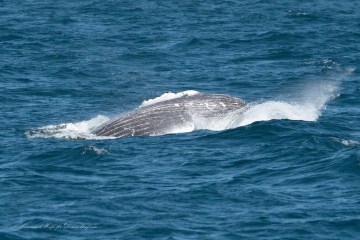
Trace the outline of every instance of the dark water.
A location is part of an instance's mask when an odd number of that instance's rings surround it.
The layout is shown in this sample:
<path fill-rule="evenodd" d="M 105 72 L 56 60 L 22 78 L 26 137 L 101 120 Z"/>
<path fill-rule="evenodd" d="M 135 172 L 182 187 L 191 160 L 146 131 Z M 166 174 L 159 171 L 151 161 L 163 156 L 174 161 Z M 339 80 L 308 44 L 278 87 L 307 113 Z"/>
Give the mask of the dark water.
<path fill-rule="evenodd" d="M 356 239 L 360 233 L 360 145 L 359 102 L 360 4 L 356 1 L 210 1 L 119 1 L 16 1 L 0 0 L 0 100 L 1 104 L 0 151 L 0 239 L 305 239 Z M 202 92 L 227 94 L 244 99 L 255 106 L 243 123 L 233 129 L 216 132 L 204 130 L 163 136 L 99 140 L 83 137 L 89 127 L 104 119 L 137 107 L 143 100 L 153 98 L 169 91 L 179 92 L 191 89 Z"/>

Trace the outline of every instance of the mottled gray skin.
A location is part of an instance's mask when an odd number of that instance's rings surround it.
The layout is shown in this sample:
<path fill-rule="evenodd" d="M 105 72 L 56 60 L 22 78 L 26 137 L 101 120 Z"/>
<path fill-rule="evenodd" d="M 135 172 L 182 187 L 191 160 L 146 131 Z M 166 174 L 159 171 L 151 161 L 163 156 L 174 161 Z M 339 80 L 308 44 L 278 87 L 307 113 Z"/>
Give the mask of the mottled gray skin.
<path fill-rule="evenodd" d="M 246 104 L 243 100 L 226 95 L 216 94 L 209 94 L 200 93 L 191 96 L 185 95 L 179 98 L 167 100 L 157 103 L 139 108 L 133 111 L 126 113 L 115 119 L 109 121 L 97 128 L 93 133 L 99 136 L 121 137 L 136 136 L 153 136 L 167 134 L 170 129 L 183 126 L 191 121 L 193 116 L 204 118 L 206 119 L 224 115 L 235 110 L 244 108 Z"/>

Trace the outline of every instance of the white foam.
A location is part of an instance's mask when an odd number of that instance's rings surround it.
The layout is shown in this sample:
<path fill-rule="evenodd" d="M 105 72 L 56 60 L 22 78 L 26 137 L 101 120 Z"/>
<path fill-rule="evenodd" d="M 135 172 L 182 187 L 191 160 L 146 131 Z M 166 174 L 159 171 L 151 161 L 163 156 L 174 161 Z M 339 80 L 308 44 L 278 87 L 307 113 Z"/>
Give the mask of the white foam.
<path fill-rule="evenodd" d="M 97 146 L 89 145 L 91 146 L 87 146 L 84 148 L 82 153 L 83 155 L 89 153 L 89 152 L 93 152 L 97 154 L 98 155 L 104 155 L 110 153 L 105 148 L 95 147 Z"/>
<path fill-rule="evenodd" d="M 107 116 L 98 115 L 98 116 L 86 121 L 82 121 L 73 123 L 64 123 L 57 125 L 48 125 L 43 127 L 37 128 L 30 130 L 25 133 L 28 138 L 53 138 L 76 139 L 101 139 L 106 138 L 104 137 L 100 137 L 90 133 L 99 126 L 109 120 Z"/>
<path fill-rule="evenodd" d="M 345 74 L 349 76 L 353 74 L 355 72 L 356 68 L 354 67 L 350 67 L 345 69 Z"/>
<path fill-rule="evenodd" d="M 200 92 L 198 92 L 194 90 L 189 90 L 185 91 L 177 93 L 173 93 L 171 92 L 165 93 L 160 96 L 153 99 L 151 99 L 143 101 L 140 107 L 143 107 L 151 105 L 157 103 L 173 99 L 182 97 L 186 95 L 191 96 L 198 94 Z"/>
<path fill-rule="evenodd" d="M 342 144 L 346 146 L 360 146 L 360 142 L 358 141 L 353 140 L 349 140 L 333 137 L 329 138 L 332 139 L 332 140 Z"/>
<path fill-rule="evenodd" d="M 166 134 L 170 134 L 185 133 L 191 132 L 197 129 L 195 126 L 194 122 L 189 122 L 185 124 L 180 126 L 173 126 L 173 128 L 168 129 Z"/>
<path fill-rule="evenodd" d="M 316 121 L 320 114 L 319 109 L 315 108 L 314 106 L 305 104 L 305 105 L 284 102 L 282 101 L 268 101 L 266 102 L 252 105 L 239 117 L 237 121 L 233 122 L 233 124 L 228 128 L 231 128 L 248 125 L 255 122 L 262 121 L 277 120 L 284 119 L 293 120 L 312 121 Z"/>

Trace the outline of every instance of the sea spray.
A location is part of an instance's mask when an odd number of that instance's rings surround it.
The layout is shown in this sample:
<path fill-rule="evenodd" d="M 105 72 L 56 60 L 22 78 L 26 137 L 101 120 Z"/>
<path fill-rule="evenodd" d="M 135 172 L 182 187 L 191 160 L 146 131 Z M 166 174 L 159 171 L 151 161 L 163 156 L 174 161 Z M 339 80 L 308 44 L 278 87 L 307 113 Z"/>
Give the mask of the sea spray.
<path fill-rule="evenodd" d="M 233 122 L 228 128 L 234 128 L 247 125 L 259 121 L 266 121 L 280 119 L 308 121 L 316 121 L 321 115 L 321 110 L 325 108 L 327 102 L 335 98 L 338 94 L 339 86 L 340 82 L 328 81 L 323 81 L 310 84 L 299 90 L 301 96 L 295 100 L 273 101 L 269 101 L 257 103 L 250 103 L 248 109 L 243 113 L 238 115 L 238 119 Z"/>

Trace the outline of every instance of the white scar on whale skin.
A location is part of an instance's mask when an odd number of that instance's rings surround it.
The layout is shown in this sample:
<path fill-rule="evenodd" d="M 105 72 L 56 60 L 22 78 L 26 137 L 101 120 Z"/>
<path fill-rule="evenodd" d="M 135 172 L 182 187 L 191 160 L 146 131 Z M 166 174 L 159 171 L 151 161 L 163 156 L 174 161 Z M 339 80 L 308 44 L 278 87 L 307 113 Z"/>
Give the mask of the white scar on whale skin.
<path fill-rule="evenodd" d="M 213 123 L 220 121 L 221 118 L 225 118 L 233 113 L 246 108 L 247 104 L 243 100 L 229 96 L 220 94 L 211 94 L 201 93 L 194 91 L 186 91 L 179 93 L 167 93 L 157 98 L 143 102 L 139 108 L 133 111 L 126 113 L 119 117 L 109 121 L 95 129 L 92 133 L 98 136 L 120 137 L 137 136 L 152 136 L 183 132 L 189 132 L 202 129 L 213 130 L 221 130 L 222 126 L 220 127 Z M 205 121 L 209 123 L 205 126 L 201 121 Z"/>

